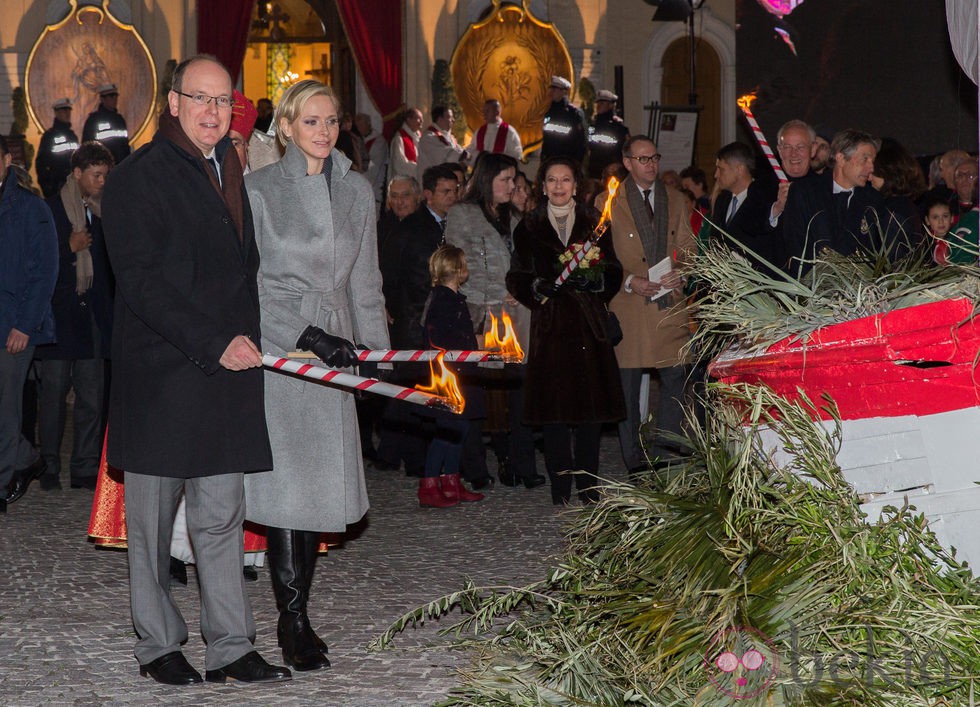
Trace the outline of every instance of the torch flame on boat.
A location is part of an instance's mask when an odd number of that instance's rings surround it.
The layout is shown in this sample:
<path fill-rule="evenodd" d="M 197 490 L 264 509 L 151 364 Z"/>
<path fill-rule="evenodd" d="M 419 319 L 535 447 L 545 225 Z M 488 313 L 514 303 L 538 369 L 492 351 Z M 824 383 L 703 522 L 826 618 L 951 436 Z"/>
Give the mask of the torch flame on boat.
<path fill-rule="evenodd" d="M 737 104 L 741 110 L 749 110 L 752 103 L 757 99 L 757 94 L 754 90 L 752 92 L 745 94 L 737 99 Z"/>
<path fill-rule="evenodd" d="M 460 389 L 457 376 L 445 366 L 444 361 L 445 352 L 441 351 L 434 361 L 429 360 L 431 375 L 429 386 L 415 385 L 417 390 L 439 396 L 447 403 L 451 412 L 461 415 L 465 406 L 465 400 Z"/>
<path fill-rule="evenodd" d="M 611 221 L 611 210 L 614 197 L 620 185 L 620 181 L 615 177 L 611 177 L 607 186 L 607 195 L 603 209 L 601 213 L 599 221 L 594 231 L 594 239 L 596 240 L 602 236 L 608 228 Z"/>
<path fill-rule="evenodd" d="M 505 309 L 499 321 L 492 313 L 489 313 L 491 323 L 484 334 L 484 348 L 493 351 L 499 351 L 504 362 L 509 363 L 519 363 L 523 361 L 525 354 L 517 338 L 511 317 Z M 503 334 L 499 333 L 502 325 Z"/>

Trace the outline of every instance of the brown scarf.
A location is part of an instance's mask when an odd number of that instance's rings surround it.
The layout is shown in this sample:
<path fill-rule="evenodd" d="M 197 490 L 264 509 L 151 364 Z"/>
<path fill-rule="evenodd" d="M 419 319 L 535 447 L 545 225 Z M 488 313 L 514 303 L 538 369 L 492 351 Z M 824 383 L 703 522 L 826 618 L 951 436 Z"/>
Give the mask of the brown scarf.
<path fill-rule="evenodd" d="M 652 224 L 648 217 L 643 198 L 632 176 L 628 176 L 620 186 L 617 195 L 624 194 L 639 235 L 647 263 L 657 264 L 667 256 L 669 220 L 668 215 L 668 198 L 664 184 L 659 179 L 652 185 L 655 205 Z M 659 309 L 665 309 L 673 304 L 674 295 L 670 294 L 655 301 Z"/>
<path fill-rule="evenodd" d="M 214 188 L 222 198 L 235 224 L 239 240 L 243 240 L 244 208 L 242 194 L 243 172 L 235 150 L 226 147 L 220 163 L 222 178 L 220 185 L 215 173 L 207 163 L 201 150 L 192 143 L 180 125 L 178 119 L 165 110 L 160 116 L 158 136 L 168 140 L 197 162 L 199 167 L 207 177 Z"/>

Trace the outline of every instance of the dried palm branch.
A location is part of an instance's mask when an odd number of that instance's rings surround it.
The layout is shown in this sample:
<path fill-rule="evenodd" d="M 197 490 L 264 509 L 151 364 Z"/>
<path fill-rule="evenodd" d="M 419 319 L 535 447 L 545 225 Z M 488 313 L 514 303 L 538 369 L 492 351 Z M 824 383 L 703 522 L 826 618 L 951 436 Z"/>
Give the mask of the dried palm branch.
<path fill-rule="evenodd" d="M 703 427 L 692 421 L 687 443 L 694 453 L 689 460 L 639 486 L 609 484 L 597 506 L 571 520 L 568 552 L 545 580 L 524 588 L 467 586 L 399 618 L 376 642 L 377 648 L 390 645 L 399 631 L 460 609 L 464 617 L 442 632 L 475 652 L 475 662 L 447 703 L 457 705 L 731 705 L 733 696 L 745 705 L 846 705 L 969 704 L 974 676 L 980 676 L 978 582 L 938 543 L 914 508 L 888 508 L 878 523 L 868 525 L 835 460 L 841 433 L 813 424 L 817 405 L 804 398 L 801 405 L 790 404 L 767 389 L 720 385 Z M 769 427 L 793 455 L 787 467 L 776 465 L 755 431 Z M 713 661 L 727 651 L 745 658 L 732 673 L 720 672 Z M 747 670 L 749 650 L 766 655 L 761 669 Z"/>
<path fill-rule="evenodd" d="M 932 261 L 930 244 L 920 243 L 899 248 L 904 255 L 894 259 L 895 245 L 863 248 L 849 257 L 823 250 L 817 259 L 799 262 L 795 277 L 778 273 L 777 268 L 756 269 L 745 256 L 719 241 L 713 241 L 693 258 L 687 273 L 698 286 L 699 296 L 694 316 L 699 326 L 691 345 L 702 357 L 710 357 L 732 346 L 744 349 L 746 353 L 758 352 L 785 338 L 803 339 L 820 327 L 924 303 L 959 297 L 980 301 L 980 268 L 973 266 L 938 267 Z"/>

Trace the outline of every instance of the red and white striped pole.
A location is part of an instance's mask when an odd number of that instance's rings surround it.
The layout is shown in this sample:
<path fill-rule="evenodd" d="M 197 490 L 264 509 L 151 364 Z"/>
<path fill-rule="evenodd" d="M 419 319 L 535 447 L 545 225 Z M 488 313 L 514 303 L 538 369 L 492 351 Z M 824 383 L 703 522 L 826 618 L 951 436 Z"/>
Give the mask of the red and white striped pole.
<path fill-rule="evenodd" d="M 343 387 L 372 393 L 424 406 L 456 413 L 460 411 L 459 406 L 447 398 L 371 378 L 367 378 L 331 368 L 323 367 L 266 354 L 262 358 L 263 365 L 274 370 L 293 374 L 319 381 L 328 382 Z"/>
<path fill-rule="evenodd" d="M 449 362 L 513 362 L 510 357 L 505 355 L 498 351 L 482 350 L 450 350 L 444 351 L 436 349 L 416 350 L 382 350 L 356 349 L 359 362 L 423 362 L 435 360 L 440 353 L 445 353 L 444 361 Z M 306 351 L 295 351 L 286 355 L 291 359 L 317 359 L 316 354 Z"/>
<path fill-rule="evenodd" d="M 745 117 L 759 145 L 773 169 L 780 183 L 789 181 L 768 143 L 765 136 L 756 120 L 751 112 L 750 105 L 756 96 L 753 92 L 739 98 L 737 102 Z"/>
<path fill-rule="evenodd" d="M 437 349 L 417 350 L 356 350 L 359 362 L 410 362 L 435 360 L 440 353 L 444 353 L 444 362 L 484 362 L 508 360 L 499 352 L 484 350 L 452 350 L 442 351 Z"/>

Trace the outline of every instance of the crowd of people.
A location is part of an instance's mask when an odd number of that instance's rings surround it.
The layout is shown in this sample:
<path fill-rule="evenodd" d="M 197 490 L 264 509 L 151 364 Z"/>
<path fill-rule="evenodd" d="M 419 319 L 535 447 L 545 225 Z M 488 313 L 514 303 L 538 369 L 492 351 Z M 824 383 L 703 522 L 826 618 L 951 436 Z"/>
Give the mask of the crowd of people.
<path fill-rule="evenodd" d="M 452 108 L 408 109 L 389 143 L 366 114 L 345 115 L 331 88 L 311 79 L 294 83 L 278 101 L 251 102 L 233 88 L 228 71 L 213 57 L 199 55 L 178 65 L 154 140 L 131 155 L 115 86 L 106 85 L 81 142 L 71 131 L 71 101 L 54 102 L 54 125 L 43 135 L 37 169 L 43 200 L 0 138 L 0 327 L 7 339 L 0 360 L 0 511 L 21 498 L 35 478 L 46 491 L 61 488 L 60 452 L 69 389 L 74 391 L 74 444 L 69 463 L 71 487 L 95 488 L 105 437 L 104 465 L 123 470 L 131 596 L 140 672 L 168 685 L 203 681 L 179 650 L 188 629 L 169 592 L 176 536 L 184 535 L 200 578 L 206 681 L 273 682 L 329 666 L 327 648 L 310 623 L 307 607 L 322 533 L 342 533 L 369 510 L 364 468 L 418 476 L 418 504 L 441 509 L 481 501 L 495 484 L 532 489 L 549 484 L 553 504 L 597 501 L 601 477 L 599 445 L 603 425 L 617 428 L 625 470 L 637 481 L 686 453 L 679 443 L 689 385 L 691 308 L 685 267 L 701 243 L 720 242 L 775 276 L 803 273 L 826 247 L 845 255 L 864 249 L 896 259 L 916 248 L 932 247 L 937 265 L 978 262 L 977 158 L 956 149 L 937 157 L 927 179 L 911 152 L 896 142 L 851 129 L 824 136 L 799 119 L 783 124 L 775 141 L 787 182 L 760 176 L 752 146 L 735 141 L 717 152 L 712 182 L 698 166 L 661 175 L 658 148 L 649 136 L 632 135 L 616 112 L 617 94 L 601 89 L 591 123 L 568 99 L 569 79 L 551 77 L 538 174 L 523 173 L 524 147 L 492 96 L 484 102 L 484 120 L 465 147 L 454 138 Z M 527 354 L 523 363 L 495 367 L 455 364 L 466 403 L 462 414 L 423 411 L 402 400 L 355 399 L 351 392 L 262 369 L 262 355 L 307 350 L 333 368 L 358 366 L 357 349 L 476 349 L 495 321 L 510 319 Z M 262 526 L 278 616 L 277 637 L 287 668 L 270 665 L 254 649 L 255 628 L 242 577 L 243 523 Z M 660 382 L 655 435 L 648 449 L 641 441 L 651 374 Z M 33 444 L 34 419 L 24 419 L 25 380 L 35 360 L 40 450 Z M 427 381 L 429 365 L 414 364 L 376 373 L 408 387 Z M 570 258 L 588 252 L 566 280 L 559 277 Z M 541 443 L 546 477 L 538 471 L 535 448 Z"/>

